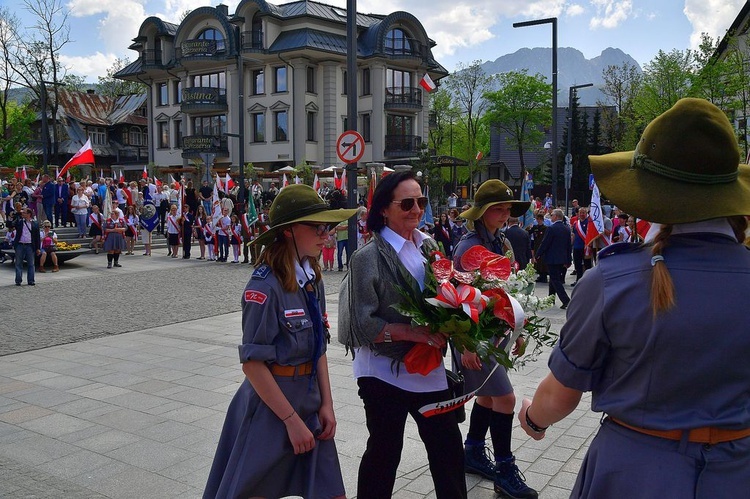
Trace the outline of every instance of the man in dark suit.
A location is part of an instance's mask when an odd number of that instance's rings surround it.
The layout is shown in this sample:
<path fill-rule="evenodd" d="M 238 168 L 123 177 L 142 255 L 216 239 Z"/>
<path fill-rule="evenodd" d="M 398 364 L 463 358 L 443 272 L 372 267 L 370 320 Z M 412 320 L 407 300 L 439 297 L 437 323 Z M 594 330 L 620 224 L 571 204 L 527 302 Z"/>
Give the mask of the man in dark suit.
<path fill-rule="evenodd" d="M 525 269 L 532 257 L 530 236 L 524 229 L 519 226 L 519 219 L 511 216 L 508 220 L 508 226 L 505 232 L 506 239 L 509 241 L 513 249 L 515 260 L 521 270 Z"/>
<path fill-rule="evenodd" d="M 22 275 L 23 261 L 26 260 L 27 264 L 27 283 L 31 286 L 35 285 L 35 257 L 41 254 L 40 241 L 40 233 L 39 224 L 31 218 L 33 213 L 30 208 L 22 208 L 22 217 L 16 220 L 15 225 L 15 237 L 13 242 L 13 246 L 15 251 L 15 271 L 16 269 L 15 281 L 16 285 L 20 286 L 22 282 Z"/>
<path fill-rule="evenodd" d="M 570 300 L 564 288 L 564 277 L 566 269 L 570 267 L 572 260 L 572 251 L 571 230 L 564 222 L 564 215 L 561 209 L 554 209 L 552 213 L 553 224 L 546 230 L 541 244 L 535 255 L 535 259 L 543 259 L 548 266 L 549 276 L 549 295 L 556 294 L 562 302 L 561 309 L 566 309 Z"/>
<path fill-rule="evenodd" d="M 55 203 L 55 227 L 59 227 L 61 223 L 63 227 L 67 226 L 68 205 L 69 193 L 69 187 L 62 177 L 57 179 L 57 183 L 54 187 Z"/>
<path fill-rule="evenodd" d="M 56 187 L 54 182 L 52 182 L 49 175 L 45 174 L 41 179 L 42 187 L 42 200 L 44 212 L 46 217 L 45 219 L 50 221 L 52 224 L 53 218 L 53 211 L 56 199 Z"/>

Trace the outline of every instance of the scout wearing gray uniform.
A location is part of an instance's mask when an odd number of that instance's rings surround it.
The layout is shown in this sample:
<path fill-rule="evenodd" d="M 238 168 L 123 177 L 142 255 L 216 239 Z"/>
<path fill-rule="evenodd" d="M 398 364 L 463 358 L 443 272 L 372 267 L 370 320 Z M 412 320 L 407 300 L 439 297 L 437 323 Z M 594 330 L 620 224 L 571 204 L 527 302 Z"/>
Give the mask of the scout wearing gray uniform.
<path fill-rule="evenodd" d="M 304 494 L 312 453 L 297 456 L 292 453 L 285 425 L 262 401 L 246 378 L 230 405 L 204 495 L 205 498 L 262 496 L 270 498 Z M 296 293 L 286 293 L 267 265 L 261 265 L 253 274 L 244 291 L 242 306 L 243 339 L 239 349 L 240 363 L 252 359 L 285 366 L 301 365 L 311 360 L 314 346 L 313 326 L 306 302 L 306 293 L 302 288 Z M 318 385 L 308 374 L 286 377 L 276 377 L 279 386 L 298 414 L 313 432 L 318 425 L 317 411 L 321 403 Z M 344 493 L 334 440 L 317 440 L 316 497 L 333 497 Z M 317 287 L 317 296 L 325 296 L 322 280 Z M 325 313 L 324 302 L 320 310 Z M 327 349 L 325 341 L 322 353 Z"/>
<path fill-rule="evenodd" d="M 622 210 L 654 223 L 645 244 L 620 243 L 601 251 L 598 265 L 585 273 L 574 290 L 560 338 L 549 359 L 550 373 L 540 384 L 533 401 L 524 400 L 519 416 L 523 428 L 534 440 L 544 438 L 546 428 L 573 412 L 585 391 L 592 391 L 592 409 L 603 413 L 603 422 L 585 457 L 570 497 L 662 499 L 669 498 L 712 499 L 750 497 L 750 337 L 744 308 L 738 302 L 750 295 L 750 253 L 743 243 L 750 213 L 750 167 L 739 163 L 740 154 L 735 133 L 725 114 L 707 100 L 690 98 L 680 100 L 646 127 L 634 151 L 590 157 L 591 168 L 602 192 Z"/>

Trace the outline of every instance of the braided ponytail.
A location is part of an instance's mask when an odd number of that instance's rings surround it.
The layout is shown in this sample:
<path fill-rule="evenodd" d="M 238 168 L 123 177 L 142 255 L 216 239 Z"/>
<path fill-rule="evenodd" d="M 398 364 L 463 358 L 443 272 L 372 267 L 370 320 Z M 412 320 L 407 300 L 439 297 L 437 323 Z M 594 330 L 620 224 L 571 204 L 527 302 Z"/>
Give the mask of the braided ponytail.
<path fill-rule="evenodd" d="M 674 287 L 672 279 L 662 255 L 663 250 L 667 244 L 672 231 L 672 225 L 663 225 L 654 239 L 652 249 L 652 258 L 651 262 L 653 268 L 651 284 L 651 305 L 654 316 L 675 306 Z"/>

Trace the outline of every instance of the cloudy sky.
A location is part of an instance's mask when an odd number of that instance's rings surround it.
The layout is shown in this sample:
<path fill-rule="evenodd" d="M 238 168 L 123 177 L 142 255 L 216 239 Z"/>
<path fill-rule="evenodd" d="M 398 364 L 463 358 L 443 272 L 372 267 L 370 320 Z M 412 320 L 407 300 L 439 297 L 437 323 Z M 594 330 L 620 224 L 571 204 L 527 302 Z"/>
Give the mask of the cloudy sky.
<path fill-rule="evenodd" d="M 460 63 L 469 63 L 474 60 L 492 60 L 525 47 L 551 47 L 551 27 L 546 25 L 513 29 L 513 22 L 558 16 L 558 46 L 578 48 L 588 59 L 597 56 L 607 47 L 619 48 L 633 57 L 642 65 L 649 62 L 659 50 L 696 48 L 703 31 L 715 37 L 723 36 L 745 2 L 740 0 L 486 0 L 357 0 L 357 11 L 387 14 L 399 10 L 408 11 L 420 19 L 429 35 L 438 45 L 432 50 L 438 61 L 451 71 Z M 98 76 L 104 75 L 117 57 L 128 57 L 132 62 L 137 56 L 136 52 L 127 49 L 144 19 L 151 15 L 177 24 L 183 12 L 202 6 L 225 3 L 233 13 L 240 0 L 91 0 L 62 0 L 70 13 L 69 21 L 73 42 L 66 46 L 61 59 L 71 72 L 85 77 L 87 81 L 96 82 Z M 31 19 L 19 0 L 0 0 L 0 5 L 7 6 L 29 25 Z M 347 0 L 325 0 L 327 4 L 346 8 Z M 275 5 L 289 2 L 271 0 Z"/>

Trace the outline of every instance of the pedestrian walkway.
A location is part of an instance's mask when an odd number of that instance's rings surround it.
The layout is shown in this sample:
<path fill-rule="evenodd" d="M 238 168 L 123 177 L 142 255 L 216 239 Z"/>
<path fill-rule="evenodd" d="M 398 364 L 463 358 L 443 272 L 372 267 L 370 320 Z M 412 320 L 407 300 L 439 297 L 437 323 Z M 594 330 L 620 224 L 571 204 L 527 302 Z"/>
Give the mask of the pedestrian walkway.
<path fill-rule="evenodd" d="M 40 497 L 71 498 L 200 498 L 228 404 L 242 379 L 237 353 L 241 323 L 239 311 L 60 345 L 0 357 L 0 496 L 15 498 Z M 541 498 L 567 497 L 590 439 L 599 424 L 599 415 L 590 412 L 588 394 L 571 416 L 547 430 L 547 438 L 538 442 L 527 438 L 516 422 L 513 445 L 518 464 L 530 485 L 541 492 Z M 355 497 L 358 465 L 366 443 L 364 412 L 351 371 L 351 361 L 340 344 L 329 345 L 330 373 L 338 426 L 336 438 L 348 497 Z M 414 424 L 409 421 L 394 498 L 434 498 L 425 453 Z M 546 354 L 535 363 L 511 375 L 518 399 L 530 394 L 547 371 Z M 332 325 L 336 325 L 339 273 L 326 273 L 328 308 Z M 492 482 L 467 474 L 470 498 L 495 498 Z M 564 312 L 556 308 L 547 312 L 556 331 L 562 323 Z M 461 425 L 464 435 L 469 423 Z M 71 267 L 68 272 L 82 272 Z"/>

